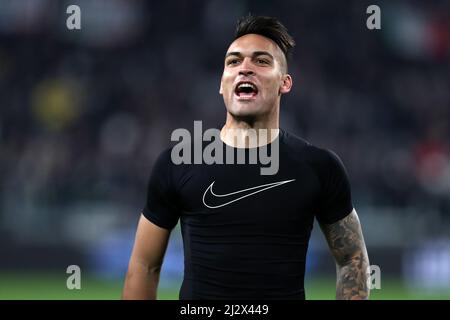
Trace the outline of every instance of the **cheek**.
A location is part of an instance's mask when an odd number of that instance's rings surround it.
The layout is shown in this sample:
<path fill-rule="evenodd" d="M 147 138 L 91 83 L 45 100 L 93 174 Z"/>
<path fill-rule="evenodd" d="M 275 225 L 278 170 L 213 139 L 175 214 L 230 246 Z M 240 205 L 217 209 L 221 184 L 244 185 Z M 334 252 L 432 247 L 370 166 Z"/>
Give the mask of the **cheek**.
<path fill-rule="evenodd" d="M 223 92 L 230 92 L 232 89 L 233 82 L 233 78 L 231 74 L 226 72 L 224 72 L 221 80 L 221 84 Z"/>
<path fill-rule="evenodd" d="M 280 88 L 280 79 L 276 79 L 270 78 L 272 79 L 268 79 L 265 86 L 265 91 L 266 95 L 278 95 Z"/>

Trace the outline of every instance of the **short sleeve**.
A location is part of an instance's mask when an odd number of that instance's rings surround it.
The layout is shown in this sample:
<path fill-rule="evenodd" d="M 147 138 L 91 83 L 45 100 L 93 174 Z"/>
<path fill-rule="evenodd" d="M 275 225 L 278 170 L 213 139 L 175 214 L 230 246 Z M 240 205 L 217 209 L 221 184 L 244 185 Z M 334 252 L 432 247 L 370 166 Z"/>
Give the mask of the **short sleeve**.
<path fill-rule="evenodd" d="M 332 224 L 342 219 L 352 212 L 353 208 L 351 192 L 351 188 L 347 172 L 341 160 L 336 154 L 329 150 L 322 150 L 321 160 L 318 169 L 322 186 L 321 191 L 319 205 L 316 211 L 316 217 L 320 224 Z"/>
<path fill-rule="evenodd" d="M 152 170 L 148 184 L 146 202 L 142 214 L 149 220 L 160 227 L 171 230 L 175 227 L 178 222 L 179 216 L 179 210 L 176 204 L 176 194 L 173 187 L 171 173 L 171 168 L 172 164 L 170 156 L 170 150 L 166 150 L 159 156 Z"/>

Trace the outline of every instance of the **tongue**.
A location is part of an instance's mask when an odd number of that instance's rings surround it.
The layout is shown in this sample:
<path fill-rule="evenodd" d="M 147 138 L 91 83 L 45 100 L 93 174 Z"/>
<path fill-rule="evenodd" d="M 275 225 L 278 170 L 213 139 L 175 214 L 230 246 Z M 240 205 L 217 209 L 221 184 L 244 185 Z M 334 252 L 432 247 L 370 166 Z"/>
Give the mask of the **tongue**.
<path fill-rule="evenodd" d="M 239 97 L 250 98 L 248 97 L 253 97 L 255 94 L 255 92 L 247 92 L 249 93 L 243 92 L 239 92 L 238 95 Z"/>

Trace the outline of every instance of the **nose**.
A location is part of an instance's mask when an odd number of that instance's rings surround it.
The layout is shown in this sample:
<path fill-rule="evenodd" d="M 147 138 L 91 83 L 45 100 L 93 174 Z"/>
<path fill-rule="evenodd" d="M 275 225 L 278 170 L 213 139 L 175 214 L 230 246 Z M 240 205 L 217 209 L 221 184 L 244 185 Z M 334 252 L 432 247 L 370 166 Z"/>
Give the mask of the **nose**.
<path fill-rule="evenodd" d="M 253 70 L 251 69 L 249 59 L 247 58 L 245 58 L 242 63 L 241 65 L 241 69 L 239 71 L 239 75 L 248 76 L 253 75 L 255 74 Z"/>

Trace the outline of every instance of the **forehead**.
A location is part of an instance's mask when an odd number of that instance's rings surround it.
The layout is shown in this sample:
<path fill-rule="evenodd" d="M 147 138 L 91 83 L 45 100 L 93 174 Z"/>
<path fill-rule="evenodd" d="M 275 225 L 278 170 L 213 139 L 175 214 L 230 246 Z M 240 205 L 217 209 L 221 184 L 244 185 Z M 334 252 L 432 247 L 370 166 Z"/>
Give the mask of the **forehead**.
<path fill-rule="evenodd" d="M 255 51 L 266 51 L 272 54 L 276 58 L 280 59 L 283 53 L 276 43 L 272 40 L 266 37 L 256 34 L 248 34 L 239 38 L 232 42 L 227 51 L 227 52 L 240 52 L 245 55 L 250 54 Z"/>

